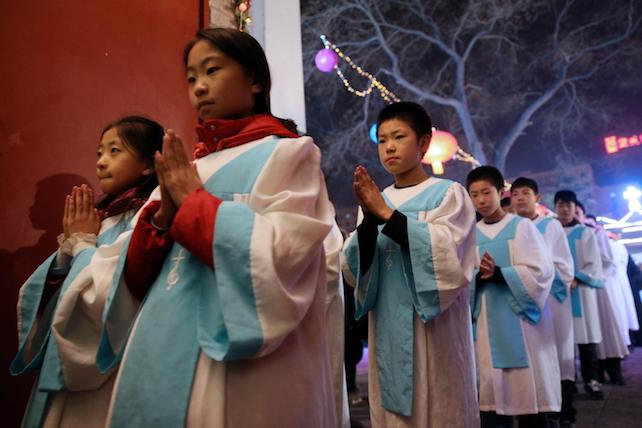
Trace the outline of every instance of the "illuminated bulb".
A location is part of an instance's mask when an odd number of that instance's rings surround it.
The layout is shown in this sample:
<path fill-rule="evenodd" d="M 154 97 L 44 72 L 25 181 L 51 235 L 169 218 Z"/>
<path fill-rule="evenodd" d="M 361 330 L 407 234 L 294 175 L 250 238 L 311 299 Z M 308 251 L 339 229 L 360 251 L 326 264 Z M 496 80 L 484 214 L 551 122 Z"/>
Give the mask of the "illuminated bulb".
<path fill-rule="evenodd" d="M 438 160 L 436 160 L 431 163 L 432 170 L 434 175 L 442 175 L 444 172 L 444 170 L 442 162 Z"/>

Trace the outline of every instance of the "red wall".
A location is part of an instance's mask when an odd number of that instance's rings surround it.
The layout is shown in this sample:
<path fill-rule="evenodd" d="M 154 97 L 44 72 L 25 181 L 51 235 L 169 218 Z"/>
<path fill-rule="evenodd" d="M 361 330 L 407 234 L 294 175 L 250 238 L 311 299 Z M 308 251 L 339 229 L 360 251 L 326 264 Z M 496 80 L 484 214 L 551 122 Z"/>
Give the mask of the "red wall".
<path fill-rule="evenodd" d="M 199 10 L 203 2 L 196 0 L 112 0 L 106 1 L 64 0 L 58 1 L 4 2 L 0 19 L 0 190 L 0 271 L 1 285 L 0 312 L 2 392 L 1 426 L 18 426 L 32 382 L 32 377 L 11 378 L 7 368 L 17 349 L 15 306 L 20 285 L 39 263 L 56 248 L 55 237 L 60 231 L 63 197 L 72 186 L 84 182 L 95 184 L 95 154 L 100 132 L 105 124 L 125 114 L 142 113 L 179 132 L 187 143 L 192 143 L 195 117 L 188 103 L 182 67 L 182 48 L 199 27 Z"/>

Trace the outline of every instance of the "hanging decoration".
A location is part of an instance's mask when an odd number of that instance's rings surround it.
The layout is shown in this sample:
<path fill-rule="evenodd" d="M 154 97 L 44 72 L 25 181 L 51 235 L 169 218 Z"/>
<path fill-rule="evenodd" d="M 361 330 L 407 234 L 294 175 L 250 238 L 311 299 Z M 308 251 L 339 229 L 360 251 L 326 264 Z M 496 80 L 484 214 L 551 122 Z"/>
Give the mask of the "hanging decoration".
<path fill-rule="evenodd" d="M 372 142 L 376 144 L 378 143 L 377 128 L 377 124 L 375 123 L 376 124 L 372 124 L 369 130 L 369 135 Z"/>
<path fill-rule="evenodd" d="M 326 35 L 320 35 L 320 38 L 325 48 L 318 52 L 315 58 L 316 64 L 320 71 L 327 72 L 333 69 L 337 75 L 342 81 L 347 91 L 361 97 L 366 97 L 375 89 L 377 89 L 382 98 L 389 103 L 401 101 L 398 97 L 370 73 L 364 70 L 359 66 L 353 62 L 351 58 L 343 53 L 336 45 L 327 40 Z M 325 56 L 327 51 L 332 51 L 336 54 L 338 58 L 346 62 L 359 76 L 364 77 L 368 80 L 368 84 L 365 90 L 359 90 L 355 89 L 345 76 L 339 67 L 338 62 L 329 70 L 319 67 L 318 59 L 320 55 Z"/>
<path fill-rule="evenodd" d="M 367 97 L 376 89 L 384 100 L 390 104 L 401 101 L 399 97 L 390 90 L 373 75 L 359 66 L 347 55 L 333 43 L 328 40 L 326 36 L 322 34 L 320 38 L 324 48 L 318 51 L 315 57 L 315 64 L 320 71 L 328 73 L 334 70 L 348 92 L 363 98 Z M 443 163 L 453 159 L 469 163 L 474 168 L 481 165 L 473 156 L 460 148 L 454 136 L 448 132 L 435 130 L 434 129 L 432 143 L 422 162 L 432 165 L 434 175 L 443 175 Z M 340 61 L 345 61 L 358 75 L 367 79 L 368 83 L 366 88 L 362 90 L 355 89 L 345 76 L 339 66 Z M 377 134 L 376 123 L 369 128 L 369 138 L 377 144 Z"/>
<path fill-rule="evenodd" d="M 235 0 L 234 3 L 235 4 L 234 11 L 237 23 L 238 30 L 243 32 L 247 31 L 247 25 L 251 24 L 252 20 L 250 15 L 251 5 L 251 0 Z"/>
<path fill-rule="evenodd" d="M 425 163 L 430 164 L 435 175 L 441 175 L 444 173 L 443 164 L 444 163 L 452 159 L 460 149 L 456 138 L 451 134 L 445 131 L 438 130 L 433 128 L 432 135 L 428 151 L 426 153 L 422 161 Z"/>
<path fill-rule="evenodd" d="M 319 50 L 315 57 L 315 63 L 318 69 L 323 72 L 326 73 L 333 71 L 337 65 L 339 60 L 337 53 L 334 50 L 327 48 Z"/>

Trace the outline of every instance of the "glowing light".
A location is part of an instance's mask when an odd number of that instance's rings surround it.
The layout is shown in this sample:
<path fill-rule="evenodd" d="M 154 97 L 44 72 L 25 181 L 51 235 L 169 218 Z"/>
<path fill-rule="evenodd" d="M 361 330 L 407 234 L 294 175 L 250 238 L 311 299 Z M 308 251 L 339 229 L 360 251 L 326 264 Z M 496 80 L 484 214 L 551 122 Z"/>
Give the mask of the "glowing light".
<path fill-rule="evenodd" d="M 360 97 L 366 97 L 376 88 L 379 92 L 380 96 L 389 103 L 400 102 L 399 98 L 374 76 L 353 62 L 351 58 L 343 53 L 336 45 L 327 40 L 326 35 L 320 35 L 320 38 L 325 48 L 335 52 L 338 58 L 346 62 L 359 76 L 364 77 L 369 81 L 368 86 L 363 90 L 359 90 L 355 89 L 345 76 L 338 66 L 334 67 L 333 68 L 345 87 L 347 91 Z"/>
<path fill-rule="evenodd" d="M 642 243 L 642 236 L 638 236 L 642 229 L 642 222 L 639 218 L 642 214 L 642 205 L 639 200 L 642 196 L 642 191 L 634 186 L 628 186 L 622 194 L 623 198 L 628 201 L 628 207 L 629 211 L 625 216 L 618 220 L 611 219 L 606 217 L 598 217 L 597 219 L 604 225 L 604 229 L 615 232 L 624 237 L 618 241 L 627 246 L 636 245 Z"/>
<path fill-rule="evenodd" d="M 625 137 L 620 137 L 611 135 L 604 138 L 604 143 L 605 149 L 607 154 L 611 154 L 616 153 L 622 150 L 642 145 L 642 134 Z"/>
<path fill-rule="evenodd" d="M 642 191 L 634 186 L 628 186 L 626 190 L 623 194 L 624 199 L 628 200 L 629 204 L 628 205 L 629 212 L 637 212 L 642 210 L 642 205 L 640 202 L 640 197 L 642 197 Z"/>
<path fill-rule="evenodd" d="M 432 170 L 434 175 L 442 175 L 444 172 L 443 164 L 442 162 L 438 160 L 434 160 L 431 164 Z"/>
<path fill-rule="evenodd" d="M 436 162 L 444 163 L 452 159 L 459 150 L 459 146 L 455 137 L 451 134 L 445 131 L 433 130 L 433 133 L 429 148 L 423 159 L 424 162 L 432 165 Z"/>
<path fill-rule="evenodd" d="M 363 98 L 368 96 L 376 89 L 384 100 L 390 104 L 401 101 L 402 100 L 373 75 L 359 66 L 347 55 L 339 49 L 336 45 L 332 43 L 322 34 L 320 38 L 325 48 L 333 51 L 337 55 L 339 59 L 333 69 L 341 81 L 348 92 Z M 460 148 L 455 140 L 455 151 L 444 158 L 434 159 L 439 161 L 441 165 L 439 166 L 433 163 L 433 159 L 427 160 L 424 157 L 424 163 L 430 163 L 433 167 L 433 171 L 436 175 L 443 173 L 443 163 L 449 160 L 454 159 L 471 164 L 473 168 L 481 165 L 479 161 L 472 155 Z M 339 66 L 341 60 L 346 62 L 358 75 L 367 79 L 368 83 L 365 89 L 361 90 L 355 89 L 345 76 Z M 373 125 L 370 129 L 370 137 L 373 142 L 377 143 L 376 133 L 376 129 Z M 322 71 L 329 72 L 324 70 L 317 63 L 317 67 Z M 373 129 L 375 129 L 374 134 L 373 138 Z M 435 172 L 436 171 L 441 171 L 441 173 Z M 320 51 L 317 56 L 322 52 Z"/>
<path fill-rule="evenodd" d="M 630 245 L 641 243 L 642 243 L 642 237 L 638 237 L 640 238 L 622 239 L 620 239 L 619 242 L 625 245 L 629 244 Z"/>
<path fill-rule="evenodd" d="M 376 144 L 378 143 L 377 132 L 377 126 L 378 125 L 374 124 L 370 127 L 369 131 L 369 135 L 371 140 Z"/>

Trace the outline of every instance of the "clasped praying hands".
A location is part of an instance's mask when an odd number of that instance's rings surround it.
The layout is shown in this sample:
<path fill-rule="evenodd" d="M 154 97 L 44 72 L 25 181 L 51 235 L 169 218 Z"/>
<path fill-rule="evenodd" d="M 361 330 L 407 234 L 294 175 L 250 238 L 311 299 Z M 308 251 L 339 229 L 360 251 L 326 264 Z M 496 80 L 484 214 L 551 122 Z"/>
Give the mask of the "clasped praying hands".
<path fill-rule="evenodd" d="M 159 210 L 154 216 L 154 224 L 165 229 L 170 226 L 178 209 L 189 195 L 198 189 L 202 189 L 203 185 L 195 166 L 189 159 L 185 151 L 181 140 L 173 130 L 167 130 L 163 140 L 163 150 L 162 154 L 158 152 L 154 155 L 155 167 L 161 191 L 161 206 Z"/>
<path fill-rule="evenodd" d="M 66 195 L 63 217 L 63 231 L 65 240 L 75 233 L 88 233 L 97 235 L 100 229 L 100 218 L 97 210 L 94 206 L 94 201 L 93 190 L 88 186 L 84 184 L 81 187 L 74 186 L 70 195 Z"/>
<path fill-rule="evenodd" d="M 368 173 L 365 167 L 360 165 L 355 169 L 354 176 L 353 188 L 358 203 L 363 211 L 373 215 L 384 221 L 388 221 L 393 214 L 394 210 L 389 207 L 382 196 L 380 190 Z"/>

